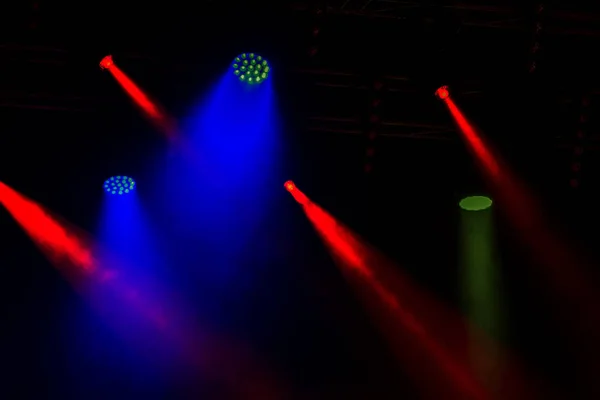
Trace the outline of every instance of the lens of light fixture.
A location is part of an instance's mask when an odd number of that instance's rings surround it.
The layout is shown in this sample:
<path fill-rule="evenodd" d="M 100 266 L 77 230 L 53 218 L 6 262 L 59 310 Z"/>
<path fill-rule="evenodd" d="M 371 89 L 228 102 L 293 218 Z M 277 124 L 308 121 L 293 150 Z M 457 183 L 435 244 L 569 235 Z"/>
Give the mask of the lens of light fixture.
<path fill-rule="evenodd" d="M 469 196 L 464 198 L 459 202 L 459 206 L 466 211 L 481 211 L 487 209 L 491 207 L 493 202 L 490 197 L 477 195 L 475 196 Z"/>
<path fill-rule="evenodd" d="M 284 183 L 284 188 L 290 192 L 291 192 L 295 189 L 295 185 L 293 181 L 289 180 Z"/>
<path fill-rule="evenodd" d="M 114 64 L 112 57 L 112 55 L 106 55 L 100 62 L 100 68 L 104 70 L 105 69 L 110 69 Z"/>
<path fill-rule="evenodd" d="M 443 86 L 439 88 L 438 88 L 435 93 L 438 98 L 442 100 L 444 100 L 448 98 L 449 96 L 449 91 L 448 86 Z"/>
<path fill-rule="evenodd" d="M 129 194 L 135 190 L 136 184 L 133 178 L 126 176 L 114 176 L 104 181 L 104 189 L 107 194 L 114 195 L 125 195 Z"/>
<path fill-rule="evenodd" d="M 242 53 L 234 59 L 232 66 L 234 75 L 236 75 L 240 81 L 250 84 L 260 84 L 268 78 L 271 69 L 268 61 L 261 56 L 254 53 Z"/>

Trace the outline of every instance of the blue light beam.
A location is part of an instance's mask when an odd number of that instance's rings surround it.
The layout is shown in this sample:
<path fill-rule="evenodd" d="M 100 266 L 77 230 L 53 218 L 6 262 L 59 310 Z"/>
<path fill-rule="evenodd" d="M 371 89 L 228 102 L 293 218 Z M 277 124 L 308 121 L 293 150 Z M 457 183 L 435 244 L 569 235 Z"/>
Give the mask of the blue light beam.
<path fill-rule="evenodd" d="M 281 144 L 272 77 L 259 85 L 246 85 L 228 70 L 221 78 L 202 104 L 194 108 L 184 123 L 185 131 L 196 154 L 202 154 L 204 164 L 211 166 L 207 173 L 201 174 L 184 162 L 171 164 L 165 175 L 164 184 L 160 189 L 171 222 L 179 232 L 184 231 L 198 253 L 202 254 L 204 262 L 195 264 L 193 268 L 203 277 L 202 281 L 212 288 L 231 284 L 231 279 L 242 279 L 238 273 L 243 266 L 243 261 L 258 256 L 252 252 L 252 242 L 272 213 L 274 199 L 280 197 L 281 165 L 280 149 Z"/>

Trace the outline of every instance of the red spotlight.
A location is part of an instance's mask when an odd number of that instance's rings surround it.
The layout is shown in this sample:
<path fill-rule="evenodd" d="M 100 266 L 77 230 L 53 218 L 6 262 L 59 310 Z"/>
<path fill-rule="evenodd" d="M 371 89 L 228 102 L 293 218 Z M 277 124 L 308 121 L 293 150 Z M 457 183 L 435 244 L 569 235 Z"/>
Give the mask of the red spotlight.
<path fill-rule="evenodd" d="M 440 100 L 444 100 L 448 98 L 449 97 L 449 93 L 448 86 L 442 86 L 436 90 L 435 94 Z"/>
<path fill-rule="evenodd" d="M 285 189 L 290 192 L 294 191 L 296 188 L 296 187 L 293 181 L 289 180 L 284 183 L 284 185 Z"/>
<path fill-rule="evenodd" d="M 101 60 L 100 65 L 99 63 L 101 69 L 110 69 L 114 64 L 112 57 L 112 55 L 107 55 Z"/>
<path fill-rule="evenodd" d="M 286 189 L 298 203 L 302 205 L 307 205 L 308 201 L 307 197 L 303 194 L 301 190 L 298 189 L 293 181 L 289 180 L 284 183 L 285 190 Z"/>

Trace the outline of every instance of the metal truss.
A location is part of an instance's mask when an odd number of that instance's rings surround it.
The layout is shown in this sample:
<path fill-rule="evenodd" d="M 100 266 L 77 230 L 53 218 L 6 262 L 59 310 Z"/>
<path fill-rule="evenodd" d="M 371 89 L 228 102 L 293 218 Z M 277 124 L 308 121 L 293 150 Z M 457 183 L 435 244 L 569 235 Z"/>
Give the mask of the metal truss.
<path fill-rule="evenodd" d="M 292 9 L 298 11 L 311 11 L 334 15 L 360 16 L 374 19 L 378 18 L 403 20 L 417 16 L 427 17 L 446 12 L 457 17 L 462 25 L 479 27 L 514 30 L 532 30 L 531 16 L 527 15 L 524 7 L 518 8 L 505 5 L 487 5 L 476 2 L 465 1 L 447 5 L 437 5 L 422 1 L 384 0 L 331 0 L 318 2 L 306 0 L 292 3 Z M 546 33 L 552 35 L 600 36 L 600 13 L 577 12 L 554 8 L 546 6 Z"/>
<path fill-rule="evenodd" d="M 0 108 L 44 110 L 74 112 L 92 112 L 100 110 L 109 103 L 108 99 L 104 99 L 99 95 L 86 95 L 79 93 L 64 93 L 60 90 L 52 90 L 42 91 L 38 88 L 31 88 L 27 85 L 17 90 L 0 89 Z M 56 68 L 57 71 L 69 69 L 69 60 L 73 55 L 72 51 L 63 47 L 46 45 L 40 46 L 16 43 L 0 43 L 0 54 L 5 64 L 20 66 L 33 66 L 34 70 L 41 68 Z M 143 55 L 135 53 L 119 53 L 119 59 L 124 60 L 151 59 Z"/>
<path fill-rule="evenodd" d="M 421 140 L 447 141 L 454 140 L 455 136 L 456 128 L 452 126 L 435 125 L 417 122 L 403 121 L 384 121 L 380 123 L 380 130 L 377 136 L 384 137 Z M 308 130 L 312 132 L 330 133 L 354 136 L 365 135 L 364 129 L 361 129 L 362 122 L 356 119 L 320 116 L 309 117 L 309 123 Z"/>
<path fill-rule="evenodd" d="M 378 129 L 377 136 L 411 140 L 444 141 L 458 140 L 457 128 L 453 122 L 439 123 L 431 121 L 405 119 L 381 120 Z M 308 82 L 316 87 L 327 88 L 332 90 L 349 89 L 365 92 L 365 99 L 370 88 L 362 76 L 357 73 L 320 68 L 304 68 L 291 70 L 295 74 L 309 77 Z M 367 135 L 364 118 L 342 118 L 332 113 L 320 112 L 308 116 L 308 130 L 312 132 L 356 136 Z M 408 95 L 416 93 L 418 89 L 412 86 L 410 80 L 403 76 L 382 76 L 380 79 L 385 88 L 383 93 L 404 93 Z M 474 81 L 466 84 L 455 95 L 463 99 L 475 99 L 484 94 L 480 84 Z M 569 149 L 573 148 L 572 139 L 573 134 L 560 134 L 553 137 L 554 145 L 560 149 Z M 582 146 L 591 151 L 600 151 L 600 133 L 589 132 L 586 143 Z M 557 95 L 557 101 L 565 104 L 570 103 L 576 99 L 578 95 L 569 96 L 564 93 Z M 590 96 L 600 97 L 600 90 L 589 90 Z"/>
<path fill-rule="evenodd" d="M 55 93 L 49 93 L 18 91 L 0 91 L 0 108 L 27 109 L 54 111 L 77 112 L 93 112 L 99 110 L 103 102 L 98 97 L 92 97 L 72 95 L 59 95 Z"/>
<path fill-rule="evenodd" d="M 378 124 L 377 135 L 381 137 L 389 137 L 406 139 L 425 140 L 447 141 L 456 139 L 456 127 L 452 123 L 442 124 L 425 121 L 401 119 L 383 120 Z M 310 68 L 292 69 L 292 73 L 309 77 L 310 84 L 315 87 L 326 88 L 333 90 L 344 89 L 363 91 L 366 99 L 371 86 L 365 82 L 364 77 L 357 73 L 345 71 L 337 71 L 329 69 Z M 367 134 L 363 118 L 342 118 L 332 115 L 319 114 L 308 116 L 308 131 L 358 136 Z M 389 94 L 397 93 L 402 94 L 416 93 L 418 89 L 414 87 L 408 77 L 402 76 L 382 76 L 380 80 L 385 88 L 383 92 Z M 475 86 L 471 89 L 457 93 L 460 97 L 481 95 L 483 91 L 477 90 Z"/>
<path fill-rule="evenodd" d="M 449 5 L 432 4 L 431 2 L 394 0 L 333 0 L 317 1 L 305 0 L 292 3 L 292 9 L 298 12 L 311 13 L 323 16 L 327 15 L 374 20 L 378 19 L 397 20 L 400 24 L 404 20 L 415 20 L 431 18 L 453 18 L 461 25 L 503 30 L 519 30 L 525 33 L 531 32 L 533 41 L 537 44 L 536 35 L 542 30 L 544 36 L 600 36 L 600 14 L 582 11 L 576 12 L 558 8 L 552 5 L 540 5 L 528 11 L 526 7 L 514 7 L 507 5 L 486 5 L 467 0 Z M 411 139 L 450 140 L 457 137 L 455 126 L 438 125 L 421 121 L 404 121 L 382 121 L 380 135 Z M 295 72 L 311 75 L 310 81 L 317 86 L 335 88 L 354 88 L 358 90 L 369 90 L 364 78 L 355 74 L 327 69 L 300 69 Z M 354 135 L 365 134 L 364 122 L 359 120 L 340 119 L 332 116 L 320 115 L 309 118 L 309 130 Z M 399 76 L 395 77 L 379 77 L 386 81 L 385 86 L 387 91 L 409 92 L 417 90 L 408 78 Z M 482 94 L 481 85 L 474 81 L 460 96 L 477 96 Z M 555 145 L 560 148 L 571 148 L 570 135 L 562 135 L 555 138 Z M 594 150 L 598 147 L 600 136 L 589 134 L 587 148 Z M 562 93 L 556 101 L 568 101 L 570 96 Z M 321 24 L 327 24 L 327 20 L 322 20 Z"/>

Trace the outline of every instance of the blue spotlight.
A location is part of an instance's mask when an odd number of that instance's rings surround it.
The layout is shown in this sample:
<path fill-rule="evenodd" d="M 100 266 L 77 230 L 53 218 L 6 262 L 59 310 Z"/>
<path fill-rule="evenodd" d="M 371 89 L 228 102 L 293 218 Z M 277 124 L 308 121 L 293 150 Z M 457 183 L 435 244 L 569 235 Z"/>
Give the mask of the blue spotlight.
<path fill-rule="evenodd" d="M 114 176 L 104 181 L 104 188 L 105 192 L 111 195 L 123 195 L 131 193 L 135 188 L 136 184 L 133 178 L 126 176 Z"/>
<path fill-rule="evenodd" d="M 239 80 L 248 84 L 260 84 L 268 78 L 270 71 L 270 66 L 267 60 L 261 56 L 254 53 L 242 53 L 234 59 L 233 65 L 232 65 L 234 73 L 238 78 Z"/>
<path fill-rule="evenodd" d="M 258 84 L 241 83 L 229 65 L 221 78 L 185 121 L 184 128 L 188 138 L 188 143 L 197 153 L 202 154 L 202 161 L 210 167 L 200 173 L 184 161 L 180 163 L 169 161 L 164 170 L 164 182 L 154 186 L 164 200 L 164 207 L 169 216 L 169 222 L 180 236 L 180 240 L 189 240 L 190 245 L 185 245 L 201 251 L 203 263 L 191 262 L 185 259 L 186 253 L 182 253 L 181 266 L 188 262 L 205 286 L 201 289 L 205 295 L 214 290 L 226 293 L 223 286 L 238 280 L 246 270 L 248 259 L 256 260 L 267 256 L 248 243 L 254 243 L 258 231 L 262 231 L 266 218 L 273 216 L 274 204 L 279 195 L 276 188 L 281 188 L 282 147 L 273 77 Z M 174 243 L 181 249 L 181 243 Z"/>

